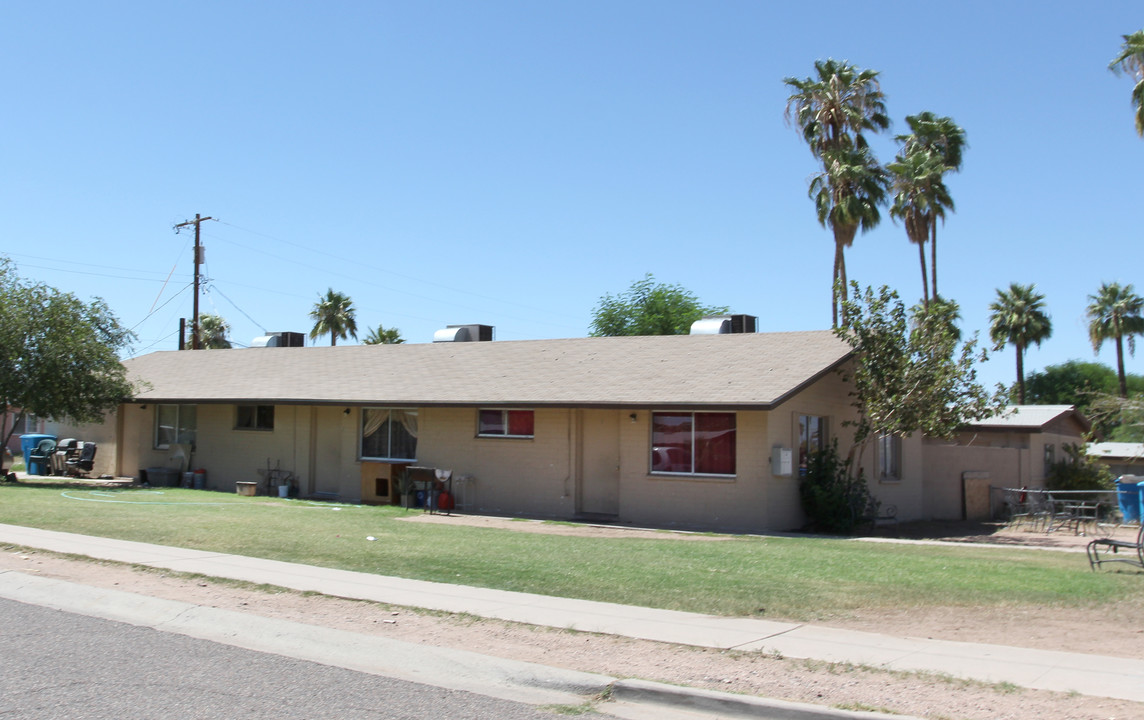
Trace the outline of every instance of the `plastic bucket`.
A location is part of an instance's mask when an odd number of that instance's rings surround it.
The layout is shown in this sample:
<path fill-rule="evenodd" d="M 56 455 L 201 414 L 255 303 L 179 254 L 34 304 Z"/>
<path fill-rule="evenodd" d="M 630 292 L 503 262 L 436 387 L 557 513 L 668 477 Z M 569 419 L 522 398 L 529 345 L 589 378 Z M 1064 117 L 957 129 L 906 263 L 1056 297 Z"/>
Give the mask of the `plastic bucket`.
<path fill-rule="evenodd" d="M 290 486 L 286 484 L 278 485 L 278 492 L 280 498 L 289 498 L 289 490 Z"/>
<path fill-rule="evenodd" d="M 1136 476 L 1123 476 L 1116 481 L 1118 502 L 1124 522 L 1139 522 L 1141 518 L 1140 482 L 1138 482 Z"/>

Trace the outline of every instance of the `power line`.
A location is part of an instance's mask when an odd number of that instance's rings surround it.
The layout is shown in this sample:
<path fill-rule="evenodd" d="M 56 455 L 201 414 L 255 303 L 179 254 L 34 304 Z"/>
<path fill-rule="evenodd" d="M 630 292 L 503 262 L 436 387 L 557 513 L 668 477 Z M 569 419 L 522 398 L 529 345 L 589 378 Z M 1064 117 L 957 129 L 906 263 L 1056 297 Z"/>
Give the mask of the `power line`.
<path fill-rule="evenodd" d="M 133 273 L 138 273 L 161 274 L 161 271 L 156 271 L 133 268 L 127 268 L 116 266 L 102 265 L 85 261 L 74 261 L 59 257 L 48 257 L 38 256 L 21 253 L 6 252 L 3 254 L 13 257 L 18 257 L 50 262 L 60 263 L 70 265 L 81 265 L 86 268 L 101 268 L 109 270 L 116 270 Z M 32 266 L 44 269 L 51 269 L 63 272 L 79 272 L 77 271 L 71 271 L 61 268 L 53 268 L 42 266 Z M 141 278 L 123 278 L 126 279 L 143 279 Z"/>
<path fill-rule="evenodd" d="M 134 326 L 129 330 L 133 331 L 145 322 L 160 310 L 178 297 L 189 288 L 192 286 L 188 284 L 181 289 L 161 305 L 155 307 Z"/>
<path fill-rule="evenodd" d="M 361 257 L 348 258 L 325 252 L 319 251 L 301 244 L 263 233 L 245 228 L 223 221 L 217 221 L 224 225 L 313 253 L 343 263 L 348 263 L 352 266 L 386 274 L 423 285 L 441 288 L 460 294 L 513 306 L 534 310 L 536 306 L 532 304 L 498 298 L 467 290 L 456 286 L 399 273 L 390 269 L 363 262 Z M 267 253 L 262 250 L 256 250 L 272 257 L 276 257 L 281 260 L 305 266 L 303 263 Z M 403 291 L 407 295 L 440 302 L 440 298 L 420 295 Z M 333 271 L 326 271 L 350 279 L 358 280 L 358 278 Z"/>
<path fill-rule="evenodd" d="M 208 288 L 208 292 L 216 292 L 225 299 L 246 318 L 265 333 L 267 332 L 266 327 L 262 324 L 252 318 L 218 288 L 213 282 Z"/>

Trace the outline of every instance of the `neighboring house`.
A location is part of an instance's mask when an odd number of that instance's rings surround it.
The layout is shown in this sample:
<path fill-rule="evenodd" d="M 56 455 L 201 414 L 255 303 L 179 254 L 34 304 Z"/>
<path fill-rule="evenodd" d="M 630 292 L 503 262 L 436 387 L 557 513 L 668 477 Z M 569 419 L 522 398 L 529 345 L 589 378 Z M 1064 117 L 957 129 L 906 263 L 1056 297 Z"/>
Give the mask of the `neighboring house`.
<path fill-rule="evenodd" d="M 1107 466 L 1114 477 L 1119 477 L 1125 475 L 1144 475 L 1144 443 L 1110 442 L 1088 444 L 1086 451 L 1089 458 L 1097 461 Z"/>
<path fill-rule="evenodd" d="M 20 454 L 21 450 L 20 436 L 24 434 L 44 432 L 44 422 L 38 418 L 27 416 L 20 417 L 17 411 L 5 410 L 0 417 L 0 429 L 5 435 L 16 425 L 6 446 L 14 455 Z"/>
<path fill-rule="evenodd" d="M 1001 415 L 967 425 L 952 442 L 928 438 L 922 441 L 924 479 L 922 491 L 925 499 L 923 510 L 924 516 L 931 519 L 986 519 L 995 515 L 1001 498 L 997 492 L 990 493 L 990 488 L 1042 488 L 1053 463 L 1065 457 L 1064 444 L 1082 445 L 1092 424 L 1071 405 L 1014 405 Z"/>
<path fill-rule="evenodd" d="M 605 338 L 155 352 L 125 362 L 130 378 L 144 383 L 133 402 L 121 406 L 113 424 L 119 437 L 112 450 L 119 475 L 167 463 L 174 445 L 193 444 L 192 467 L 206 469 L 208 487 L 231 491 L 239 481 L 255 481 L 267 465 L 294 472 L 301 494 L 359 503 L 396 501 L 395 477 L 408 464 L 453 470 L 457 500 L 468 512 L 553 518 L 599 518 L 652 526 L 751 531 L 796 529 L 804 524 L 798 494 L 799 460 L 837 436 L 843 453 L 850 444 L 846 421 L 854 418 L 847 387 L 837 371 L 850 361 L 850 348 L 828 331 Z M 875 496 L 897 505 L 901 520 L 922 517 L 919 454 L 894 441 L 865 454 Z"/>

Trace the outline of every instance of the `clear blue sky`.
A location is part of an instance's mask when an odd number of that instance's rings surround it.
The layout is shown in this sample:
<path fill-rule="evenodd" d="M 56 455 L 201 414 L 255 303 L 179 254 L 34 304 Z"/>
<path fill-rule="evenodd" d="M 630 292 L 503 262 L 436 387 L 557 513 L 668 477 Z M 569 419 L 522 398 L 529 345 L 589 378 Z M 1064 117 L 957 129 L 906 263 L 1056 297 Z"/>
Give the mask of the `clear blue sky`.
<path fill-rule="evenodd" d="M 220 2 L 8 2 L 0 10 L 0 64 L 4 72 L 3 156 L 0 160 L 0 251 L 16 261 L 21 275 L 88 297 L 101 296 L 139 337 L 134 354 L 176 347 L 178 319 L 191 314 L 192 234 L 171 229 L 198 213 L 220 219 L 202 226 L 209 280 L 201 311 L 223 314 L 241 345 L 268 331 L 309 331 L 311 306 L 330 286 L 353 297 L 361 336 L 372 326 L 398 327 L 408 342 L 426 342 L 447 323 L 494 324 L 498 340 L 585 336 L 598 299 L 623 290 L 646 273 L 689 289 L 705 303 L 759 316 L 765 332 L 829 327 L 832 235 L 818 225 L 805 189 L 816 164 L 795 130 L 784 124 L 785 76 L 808 76 L 815 60 L 833 57 L 879 71 L 894 127 L 874 144 L 883 162 L 893 158 L 892 134 L 908 132 L 904 117 L 925 110 L 952 117 L 968 131 L 964 171 L 948 180 L 958 209 L 939 232 L 939 290 L 961 303 L 965 331 L 985 330 L 995 288 L 1033 282 L 1047 297 L 1054 337 L 1027 354 L 1028 371 L 1072 358 L 1093 359 L 1083 311 L 1102 280 L 1134 284 L 1143 292 L 1140 174 L 1144 143 L 1133 130 L 1130 81 L 1106 70 L 1124 35 L 1144 27 L 1139 3 L 807 3 L 800 6 L 755 2 L 232 2 Z M 847 257 L 849 276 L 865 285 L 890 284 L 913 302 L 921 293 L 916 249 L 887 217 L 878 229 L 859 238 Z M 1011 347 L 980 368 L 986 382 L 1014 380 Z M 1128 367 L 1144 373 L 1144 351 Z M 1110 344 L 1098 359 L 1115 362 Z"/>

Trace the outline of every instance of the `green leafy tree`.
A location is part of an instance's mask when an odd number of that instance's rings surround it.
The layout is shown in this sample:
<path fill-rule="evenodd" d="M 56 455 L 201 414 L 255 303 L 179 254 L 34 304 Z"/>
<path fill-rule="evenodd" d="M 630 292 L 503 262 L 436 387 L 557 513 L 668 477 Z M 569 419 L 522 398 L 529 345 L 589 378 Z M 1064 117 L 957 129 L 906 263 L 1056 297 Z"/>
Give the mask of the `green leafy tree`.
<path fill-rule="evenodd" d="M 230 331 L 230 326 L 221 316 L 212 314 L 202 314 L 199 318 L 199 324 L 201 339 L 201 346 L 205 349 L 229 349 L 233 346 L 227 337 Z"/>
<path fill-rule="evenodd" d="M 370 329 L 366 337 L 362 340 L 363 344 L 369 345 L 384 344 L 401 344 L 406 341 L 400 336 L 400 331 L 396 328 L 385 329 L 380 325 L 376 328 Z"/>
<path fill-rule="evenodd" d="M 918 433 L 937 438 L 950 438 L 964 424 L 999 413 L 1004 405 L 1003 388 L 989 394 L 976 380 L 976 365 L 986 359 L 986 353 L 978 348 L 976 336 L 962 343 L 954 320 L 958 315 L 957 302 L 944 300 L 942 312 L 915 313 L 911 318 L 895 291 L 884 286 L 876 292 L 870 288 L 861 291 L 856 283 L 852 283 L 852 296 L 846 300 L 849 325 L 834 331 L 855 350 L 854 368 L 844 375 L 853 385 L 852 402 L 860 417 L 855 423 L 854 445 L 849 455 L 859 467 L 865 446 L 883 435 L 907 436 Z"/>
<path fill-rule="evenodd" d="M 1139 135 L 1144 137 L 1144 30 L 1140 30 L 1131 34 L 1123 36 L 1123 42 L 1120 53 L 1113 59 L 1109 66 L 1110 70 L 1118 74 L 1122 72 L 1129 74 L 1136 82 L 1131 95 L 1135 110 L 1135 126 Z"/>
<path fill-rule="evenodd" d="M 1089 406 L 1089 413 L 1095 425 L 1112 428 L 1107 437 L 1110 441 L 1123 442 L 1144 442 L 1144 392 L 1129 393 L 1129 397 L 1124 398 L 1112 393 L 1095 395 Z"/>
<path fill-rule="evenodd" d="M 848 533 L 862 516 L 872 514 L 877 508 L 862 471 L 862 459 L 870 444 L 885 436 L 905 437 L 917 433 L 940 438 L 951 438 L 963 424 L 1001 412 L 1004 402 L 1001 388 L 990 395 L 976 380 L 976 364 L 986 358 L 974 338 L 963 343 L 955 323 L 959 313 L 957 304 L 949 299 L 928 308 L 919 304 L 910 315 L 896 293 L 887 287 L 861 290 L 856 282 L 851 284 L 851 296 L 843 300 L 848 324 L 835 329 L 835 334 L 854 349 L 854 362 L 842 375 L 851 385 L 852 406 L 857 410 L 857 420 L 844 423 L 854 429 L 853 444 L 843 459 L 835 446 L 811 456 L 806 476 L 800 483 L 800 495 L 805 512 L 817 528 Z"/>
<path fill-rule="evenodd" d="M 309 334 L 310 339 L 314 340 L 323 335 L 329 334 L 331 338 L 331 346 L 335 346 L 337 339 L 357 338 L 356 323 L 356 311 L 350 298 L 346 295 L 330 288 L 325 296 L 320 298 L 310 313 L 310 317 L 315 323 Z"/>
<path fill-rule="evenodd" d="M 796 125 L 813 156 L 823 162 L 823 171 L 818 180 L 828 185 L 811 191 L 819 221 L 830 226 L 834 234 L 835 252 L 832 282 L 832 314 L 834 327 L 838 325 L 841 302 L 846 296 L 846 280 L 844 250 L 852 243 L 858 228 L 868 229 L 877 224 L 877 216 L 868 214 L 864 201 L 848 199 L 847 193 L 850 188 L 868 188 L 872 178 L 858 179 L 855 171 L 860 167 L 867 175 L 877 162 L 869 152 L 865 133 L 885 130 L 890 124 L 876 71 L 860 69 L 849 63 L 829 59 L 816 61 L 814 74 L 803 79 L 788 77 L 783 80 L 790 90 L 785 115 L 787 121 Z"/>
<path fill-rule="evenodd" d="M 1135 355 L 1135 336 L 1144 334 L 1144 299 L 1135 293 L 1131 284 L 1122 286 L 1117 283 L 1102 283 L 1096 295 L 1088 295 L 1089 302 L 1086 311 L 1089 322 L 1089 336 L 1096 355 L 1106 340 L 1114 341 L 1116 351 L 1119 396 L 1126 399 L 1128 392 L 1124 361 L 1124 342 L 1126 338 L 1130 354 Z"/>
<path fill-rule="evenodd" d="M 943 167 L 941 175 L 961 170 L 963 153 L 967 146 L 964 129 L 959 126 L 949 117 L 939 116 L 927 111 L 905 118 L 912 134 L 899 136 L 897 140 L 902 143 L 902 155 L 906 157 L 918 155 L 936 159 Z M 935 208 L 928 216 L 931 248 L 932 297 L 938 297 L 937 268 L 937 221 L 946 219 L 944 209 L 954 210 L 953 202 L 942 180 L 941 186 L 944 196 L 935 200 Z"/>
<path fill-rule="evenodd" d="M 0 390 L 5 410 L 15 414 L 16 422 L 26 414 L 84 423 L 100 421 L 105 412 L 115 408 L 135 393 L 117 353 L 130 345 L 135 335 L 123 328 L 103 300 L 82 301 L 73 295 L 42 284 L 22 280 L 9 260 L 0 257 Z M 6 446 L 14 431 L 15 426 L 0 428 L 0 446 Z"/>
<path fill-rule="evenodd" d="M 643 279 L 635 281 L 626 292 L 616 295 L 608 294 L 602 297 L 593 312 L 590 336 L 623 336 L 688 334 L 691 324 L 705 316 L 726 313 L 729 308 L 703 306 L 694 294 L 681 286 L 656 283 L 652 274 L 648 273 Z"/>
<path fill-rule="evenodd" d="M 1026 379 L 1026 399 L 1029 404 L 1050 405 L 1075 405 L 1082 413 L 1094 394 L 1116 393 L 1117 380 L 1115 371 L 1101 363 L 1073 359 L 1059 364 L 1046 366 L 1044 369 L 1030 373 Z"/>
<path fill-rule="evenodd" d="M 960 342 L 962 338 L 959 322 L 961 321 L 960 307 L 958 302 L 935 295 L 928 303 L 919 303 L 911 308 L 911 327 L 915 327 L 923 322 L 935 321 L 943 323 L 953 335 L 954 339 Z"/>
<path fill-rule="evenodd" d="M 1058 364 L 1046 366 L 1043 370 L 1031 372 L 1026 379 L 1026 402 L 1030 404 L 1053 405 L 1071 405 L 1092 421 L 1094 437 L 1105 439 L 1119 440 L 1122 435 L 1131 431 L 1128 427 L 1121 431 L 1121 419 L 1118 404 L 1108 402 L 1109 397 L 1119 398 L 1117 373 L 1105 364 L 1074 359 Z M 1144 394 L 1144 376 L 1127 373 L 1126 382 L 1129 397 Z"/>
<path fill-rule="evenodd" d="M 1044 295 L 1036 292 L 1034 284 L 1024 285 L 1012 282 L 1008 290 L 997 290 L 997 297 L 989 307 L 991 314 L 990 336 L 998 350 L 1009 344 L 1015 346 L 1018 403 L 1025 404 L 1024 354 L 1030 344 L 1039 345 L 1051 336 L 1052 329 L 1051 322 L 1044 303 Z"/>

